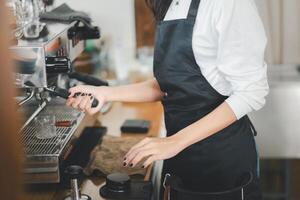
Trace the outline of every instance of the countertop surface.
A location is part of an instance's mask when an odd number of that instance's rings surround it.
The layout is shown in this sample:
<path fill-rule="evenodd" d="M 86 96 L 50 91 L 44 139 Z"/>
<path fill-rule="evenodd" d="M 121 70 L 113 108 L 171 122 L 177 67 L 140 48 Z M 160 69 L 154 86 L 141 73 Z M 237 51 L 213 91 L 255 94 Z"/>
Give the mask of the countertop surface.
<path fill-rule="evenodd" d="M 87 126 L 104 126 L 108 128 L 107 134 L 112 136 L 129 137 L 156 137 L 159 135 L 161 126 L 162 118 L 162 107 L 160 103 L 144 103 L 140 104 L 132 103 L 114 103 L 113 107 L 107 114 L 103 115 L 93 116 L 86 116 L 82 123 L 77 131 L 80 132 Z M 27 200 L 63 200 L 68 194 L 67 190 L 60 189 L 54 185 L 45 185 L 41 186 L 30 186 L 26 191 L 25 195 Z M 140 134 L 141 135 L 133 134 L 121 134 L 120 130 L 121 124 L 127 119 L 143 119 L 151 121 L 151 127 L 149 131 L 148 135 Z M 81 192 L 90 196 L 94 200 L 101 200 L 104 199 L 100 197 L 99 192 L 100 187 L 104 184 L 105 180 L 104 178 L 91 177 L 84 180 L 81 186 Z M 152 166 L 147 171 L 145 178 L 145 180 L 149 180 L 151 172 Z"/>

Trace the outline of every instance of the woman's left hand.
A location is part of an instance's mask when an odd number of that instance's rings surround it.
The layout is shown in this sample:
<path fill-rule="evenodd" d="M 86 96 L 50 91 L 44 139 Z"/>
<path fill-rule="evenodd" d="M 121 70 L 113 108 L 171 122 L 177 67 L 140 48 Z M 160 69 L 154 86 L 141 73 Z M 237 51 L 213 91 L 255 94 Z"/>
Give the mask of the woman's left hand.
<path fill-rule="evenodd" d="M 131 148 L 129 152 L 125 155 L 124 160 L 124 166 L 134 167 L 140 162 L 143 160 L 146 160 L 143 165 L 143 168 L 145 168 L 152 164 L 154 162 L 160 160 L 165 160 L 174 157 L 184 149 L 179 143 L 179 141 L 175 138 L 177 137 L 168 137 L 164 138 L 146 138 Z"/>

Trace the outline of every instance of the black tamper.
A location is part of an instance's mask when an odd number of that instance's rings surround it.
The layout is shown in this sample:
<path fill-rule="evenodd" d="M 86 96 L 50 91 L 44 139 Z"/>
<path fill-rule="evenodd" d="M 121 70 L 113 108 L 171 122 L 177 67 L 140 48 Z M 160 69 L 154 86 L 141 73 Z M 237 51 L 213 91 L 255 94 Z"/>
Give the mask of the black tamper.
<path fill-rule="evenodd" d="M 111 196 L 114 198 L 118 199 L 123 196 L 127 196 L 126 193 L 130 192 L 130 188 L 131 184 L 130 178 L 128 175 L 120 173 L 113 173 L 115 174 L 111 174 L 106 177 L 106 185 L 100 189 L 100 194 L 101 196 L 106 198 Z"/>
<path fill-rule="evenodd" d="M 151 199 L 152 187 L 152 183 L 149 181 L 143 181 L 131 180 L 129 176 L 125 174 L 119 173 L 113 173 L 115 174 L 111 174 L 106 177 L 106 184 L 102 187 L 100 189 L 100 196 L 106 199 L 119 200 L 149 200 Z"/>
<path fill-rule="evenodd" d="M 73 165 L 75 166 L 70 166 L 66 168 L 65 173 L 70 179 L 71 186 L 70 195 L 64 198 L 64 200 L 91 200 L 91 197 L 87 196 L 89 195 L 81 194 L 80 191 L 78 184 L 78 180 L 82 177 L 83 173 L 83 169 L 79 166 L 77 166 Z"/>

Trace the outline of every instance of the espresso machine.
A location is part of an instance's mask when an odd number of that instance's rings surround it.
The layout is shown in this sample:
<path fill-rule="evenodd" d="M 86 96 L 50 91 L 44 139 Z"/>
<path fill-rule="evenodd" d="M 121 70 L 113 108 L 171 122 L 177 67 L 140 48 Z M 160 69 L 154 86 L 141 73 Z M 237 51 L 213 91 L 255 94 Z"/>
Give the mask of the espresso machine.
<path fill-rule="evenodd" d="M 79 136 L 74 134 L 82 121 L 84 117 L 84 113 L 65 106 L 65 100 L 68 96 L 68 90 L 72 82 L 84 83 L 99 86 L 108 84 L 106 82 L 87 75 L 74 72 L 72 64 L 83 51 L 85 47 L 85 43 L 87 39 L 95 39 L 100 38 L 100 32 L 98 27 L 93 27 L 82 24 L 78 20 L 71 23 L 43 22 L 47 29 L 47 35 L 43 37 L 27 40 L 29 39 L 19 38 L 17 44 L 10 48 L 17 67 L 15 74 L 15 84 L 18 90 L 18 94 L 15 98 L 19 106 L 18 111 L 22 114 L 24 123 L 20 131 L 20 136 L 21 142 L 24 146 L 25 158 L 24 165 L 25 182 L 30 184 L 53 183 L 60 183 L 63 172 L 62 166 L 64 161 L 68 156 L 75 143 Z M 41 127 L 36 122 L 36 118 L 40 116 L 55 116 L 55 121 L 64 123 L 56 128 L 56 136 L 48 139 L 40 139 L 36 136 Z M 93 103 L 98 104 L 95 99 Z"/>

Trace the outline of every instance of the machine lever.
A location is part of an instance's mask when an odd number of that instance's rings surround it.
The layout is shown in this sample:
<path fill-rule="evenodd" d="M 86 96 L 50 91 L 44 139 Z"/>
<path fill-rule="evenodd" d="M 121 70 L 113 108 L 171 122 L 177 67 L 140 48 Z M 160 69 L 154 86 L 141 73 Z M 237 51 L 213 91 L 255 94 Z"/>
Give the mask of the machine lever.
<path fill-rule="evenodd" d="M 79 81 L 83 82 L 88 85 L 99 86 L 107 86 L 109 85 L 108 82 L 97 78 L 86 74 L 75 72 L 73 72 L 68 74 L 69 78 L 75 79 Z"/>

